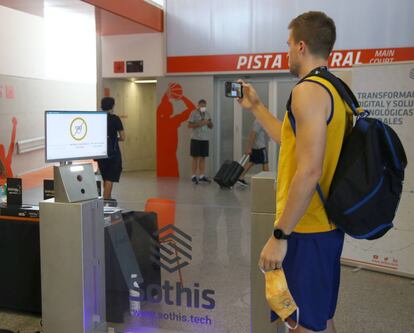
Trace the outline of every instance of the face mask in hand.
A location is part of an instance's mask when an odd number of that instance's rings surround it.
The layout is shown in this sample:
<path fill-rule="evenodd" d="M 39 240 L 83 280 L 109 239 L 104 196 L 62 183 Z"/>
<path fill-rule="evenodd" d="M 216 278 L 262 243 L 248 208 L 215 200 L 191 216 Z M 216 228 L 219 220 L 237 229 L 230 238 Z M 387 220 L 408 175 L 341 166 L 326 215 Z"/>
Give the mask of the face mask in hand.
<path fill-rule="evenodd" d="M 299 319 L 299 309 L 296 304 L 288 288 L 286 278 L 283 269 L 279 269 L 275 270 L 269 271 L 266 272 L 262 270 L 265 276 L 266 299 L 271 309 L 284 321 L 296 311 L 297 311 L 297 322 L 296 327 L 291 327 L 286 321 L 285 324 L 288 328 L 293 330 L 298 327 Z"/>

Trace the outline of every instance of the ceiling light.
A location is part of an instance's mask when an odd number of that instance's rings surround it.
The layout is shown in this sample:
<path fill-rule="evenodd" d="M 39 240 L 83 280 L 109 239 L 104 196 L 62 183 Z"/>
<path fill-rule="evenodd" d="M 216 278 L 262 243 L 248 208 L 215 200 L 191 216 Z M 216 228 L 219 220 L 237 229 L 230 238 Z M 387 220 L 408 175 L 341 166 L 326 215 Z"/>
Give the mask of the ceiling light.
<path fill-rule="evenodd" d="M 157 83 L 157 80 L 136 80 L 133 82 L 138 83 Z"/>

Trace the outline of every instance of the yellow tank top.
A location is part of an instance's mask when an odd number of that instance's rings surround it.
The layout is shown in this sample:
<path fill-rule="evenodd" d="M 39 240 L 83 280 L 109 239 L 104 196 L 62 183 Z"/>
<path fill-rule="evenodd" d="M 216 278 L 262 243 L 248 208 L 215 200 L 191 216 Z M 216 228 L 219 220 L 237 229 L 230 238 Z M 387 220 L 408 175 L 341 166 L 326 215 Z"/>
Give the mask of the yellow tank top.
<path fill-rule="evenodd" d="M 311 76 L 305 81 L 312 81 L 323 86 L 329 91 L 333 107 L 328 122 L 326 137 L 326 144 L 322 175 L 319 181 L 324 196 L 328 197 L 330 187 L 339 158 L 340 153 L 346 131 L 352 123 L 352 112 L 340 96 L 334 87 L 325 79 L 315 76 Z M 297 164 L 295 153 L 296 147 L 296 139 L 286 112 L 282 125 L 281 136 L 281 144 L 279 154 L 276 201 L 276 226 L 286 205 L 289 190 L 293 176 L 295 175 Z M 316 190 L 307 210 L 295 228 L 293 232 L 304 233 L 316 233 L 329 231 L 335 229 L 335 226 L 329 222 L 327 215 L 322 202 Z"/>

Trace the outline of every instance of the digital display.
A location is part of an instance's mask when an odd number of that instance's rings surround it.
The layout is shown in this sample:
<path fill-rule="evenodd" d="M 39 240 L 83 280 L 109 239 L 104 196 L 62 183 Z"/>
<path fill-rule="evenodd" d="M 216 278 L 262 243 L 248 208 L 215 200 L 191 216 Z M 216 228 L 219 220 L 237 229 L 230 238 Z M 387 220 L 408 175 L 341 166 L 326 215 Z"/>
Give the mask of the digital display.
<path fill-rule="evenodd" d="M 45 111 L 46 162 L 58 162 L 99 158 L 107 158 L 107 113 L 94 111 Z"/>

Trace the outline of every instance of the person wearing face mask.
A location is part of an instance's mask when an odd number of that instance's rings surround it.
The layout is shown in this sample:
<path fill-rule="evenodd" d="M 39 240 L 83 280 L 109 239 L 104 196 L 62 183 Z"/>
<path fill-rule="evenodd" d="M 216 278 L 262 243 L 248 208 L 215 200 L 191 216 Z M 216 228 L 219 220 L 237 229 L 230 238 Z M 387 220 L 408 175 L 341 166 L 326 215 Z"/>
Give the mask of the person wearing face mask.
<path fill-rule="evenodd" d="M 213 127 L 210 114 L 207 110 L 207 102 L 202 98 L 198 103 L 197 109 L 192 112 L 189 118 L 188 127 L 192 129 L 190 152 L 192 159 L 192 177 L 191 179 L 194 184 L 198 184 L 200 182 L 211 183 L 211 180 L 205 176 L 205 158 L 209 156 L 209 132 Z M 199 176 L 196 175 L 198 171 Z"/>
<path fill-rule="evenodd" d="M 104 184 L 104 191 L 103 196 L 105 200 L 110 200 L 113 186 L 113 182 L 119 182 L 120 177 L 122 170 L 122 158 L 120 148 L 118 142 L 121 141 L 125 141 L 125 132 L 121 120 L 117 115 L 113 114 L 113 110 L 115 103 L 114 97 L 104 97 L 101 101 L 101 110 L 108 112 L 107 125 L 107 152 L 108 158 L 97 160 L 99 168 Z"/>

